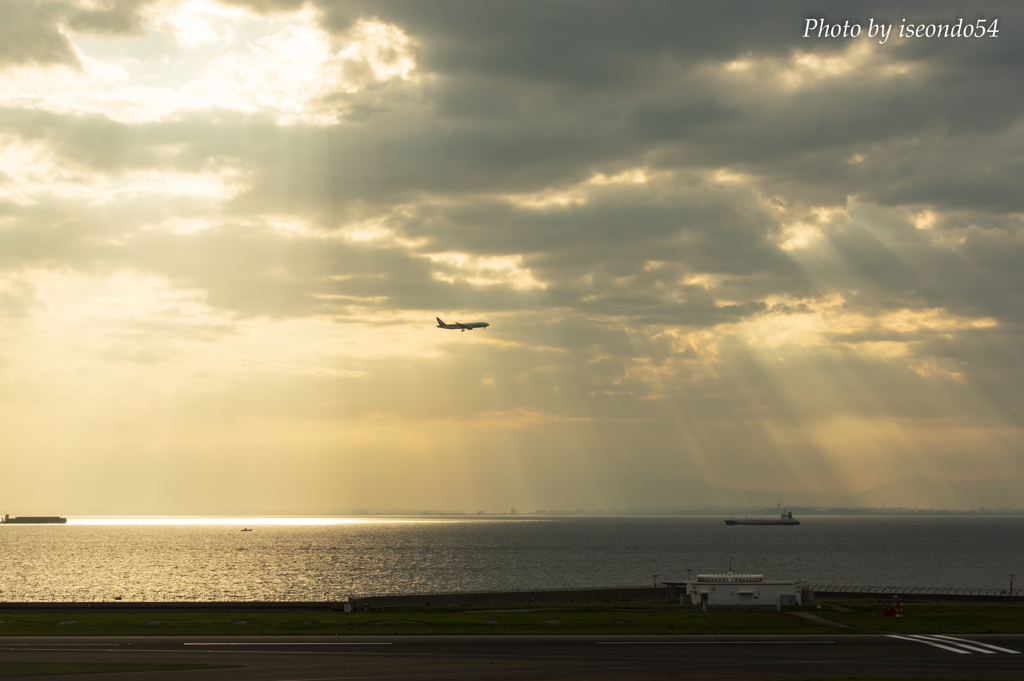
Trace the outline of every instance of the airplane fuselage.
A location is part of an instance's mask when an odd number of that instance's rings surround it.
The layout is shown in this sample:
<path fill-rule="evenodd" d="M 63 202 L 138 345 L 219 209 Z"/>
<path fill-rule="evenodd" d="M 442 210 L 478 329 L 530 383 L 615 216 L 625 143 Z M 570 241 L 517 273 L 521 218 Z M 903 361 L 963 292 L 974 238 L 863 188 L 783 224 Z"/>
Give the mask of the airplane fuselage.
<path fill-rule="evenodd" d="M 468 330 L 472 330 L 476 328 L 485 328 L 489 326 L 489 323 L 485 322 L 481 322 L 461 323 L 457 322 L 452 324 L 446 324 L 439 317 L 435 319 L 438 321 L 437 328 L 450 329 L 457 329 L 463 331 Z"/>

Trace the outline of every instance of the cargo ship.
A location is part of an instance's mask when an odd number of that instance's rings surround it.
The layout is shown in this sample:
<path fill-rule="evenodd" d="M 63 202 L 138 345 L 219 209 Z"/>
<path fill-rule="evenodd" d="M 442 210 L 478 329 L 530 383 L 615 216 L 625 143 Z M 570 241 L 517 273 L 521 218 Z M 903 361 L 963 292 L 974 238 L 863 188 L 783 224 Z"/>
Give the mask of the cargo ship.
<path fill-rule="evenodd" d="M 16 517 L 11 517 L 6 514 L 0 523 L 5 524 L 67 524 L 67 518 L 58 516 L 48 517 L 32 517 L 28 516 Z"/>
<path fill-rule="evenodd" d="M 780 519 L 761 519 L 763 518 L 738 520 L 734 519 L 726 519 L 724 524 L 729 525 L 782 526 L 800 525 L 799 521 L 793 519 L 792 512 L 787 511 L 781 514 Z"/>

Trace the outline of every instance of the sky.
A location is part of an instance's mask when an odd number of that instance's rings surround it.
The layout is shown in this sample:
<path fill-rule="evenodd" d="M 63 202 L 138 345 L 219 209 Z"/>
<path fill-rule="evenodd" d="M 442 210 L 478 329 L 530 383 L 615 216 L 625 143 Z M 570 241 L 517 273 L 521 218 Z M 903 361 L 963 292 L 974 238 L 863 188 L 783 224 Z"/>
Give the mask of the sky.
<path fill-rule="evenodd" d="M 913 475 L 944 482 L 1021 476 L 1024 469 L 1024 9 L 1017 3 L 528 1 L 0 0 L 0 506 L 6 513 L 168 513 L 347 512 L 353 509 L 476 510 L 689 507 L 710 504 L 720 488 L 848 495 Z M 976 37 L 927 37 L 928 27 L 962 20 Z M 489 321 L 490 328 L 465 332 L 437 329 L 435 321 Z"/>

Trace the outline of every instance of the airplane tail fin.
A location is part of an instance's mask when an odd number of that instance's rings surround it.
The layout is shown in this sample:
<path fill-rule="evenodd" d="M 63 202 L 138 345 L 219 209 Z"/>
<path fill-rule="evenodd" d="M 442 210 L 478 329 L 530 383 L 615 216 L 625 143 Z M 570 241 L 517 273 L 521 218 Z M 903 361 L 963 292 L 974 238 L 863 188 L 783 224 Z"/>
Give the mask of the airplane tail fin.
<path fill-rule="evenodd" d="M 438 317 L 436 317 L 436 319 L 438 323 L 439 326 L 444 326 L 444 322 Z"/>

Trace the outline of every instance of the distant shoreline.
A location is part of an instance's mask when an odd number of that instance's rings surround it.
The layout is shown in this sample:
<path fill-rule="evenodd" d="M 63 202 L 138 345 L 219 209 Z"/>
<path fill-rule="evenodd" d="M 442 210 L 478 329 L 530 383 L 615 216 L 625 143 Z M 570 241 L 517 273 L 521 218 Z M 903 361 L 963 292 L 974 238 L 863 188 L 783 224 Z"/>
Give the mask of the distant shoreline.
<path fill-rule="evenodd" d="M 517 513 L 471 513 L 455 511 L 423 511 L 419 512 L 389 511 L 354 513 L 337 512 L 331 513 L 272 512 L 260 513 L 176 513 L 154 514 L 106 513 L 66 513 L 65 517 L 72 520 L 172 520 L 228 520 L 239 522 L 250 519 L 315 520 L 347 519 L 356 520 L 369 520 L 377 518 L 400 519 L 454 518 L 463 519 L 514 519 L 583 518 L 684 517 L 775 516 L 780 512 L 778 507 L 740 507 L 728 508 L 625 510 L 544 511 Z M 788 506 L 787 510 L 798 516 L 954 516 L 977 517 L 1009 517 L 1024 516 L 1024 509 L 1011 509 L 1007 508 L 970 510 L 954 509 L 885 508 L 863 507 L 810 507 Z"/>

